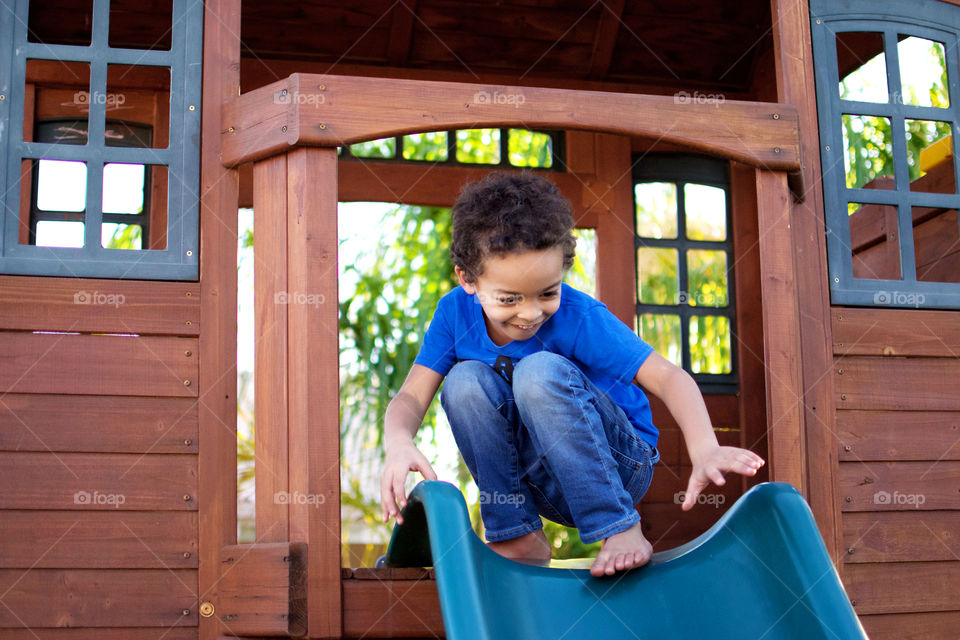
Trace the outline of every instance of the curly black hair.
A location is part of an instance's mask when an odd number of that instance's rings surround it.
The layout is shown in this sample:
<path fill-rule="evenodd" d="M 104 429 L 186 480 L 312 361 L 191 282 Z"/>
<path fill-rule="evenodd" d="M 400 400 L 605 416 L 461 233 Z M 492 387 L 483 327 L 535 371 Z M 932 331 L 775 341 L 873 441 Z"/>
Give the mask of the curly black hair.
<path fill-rule="evenodd" d="M 487 256 L 532 250 L 541 250 L 559 246 L 563 248 L 563 269 L 569 269 L 574 262 L 576 241 L 572 233 L 574 223 L 570 204 L 550 180 L 528 172 L 518 174 L 495 172 L 478 181 L 466 184 L 453 207 L 453 227 L 450 251 L 452 263 L 464 271 L 467 282 L 474 282 L 483 272 L 483 261 Z"/>

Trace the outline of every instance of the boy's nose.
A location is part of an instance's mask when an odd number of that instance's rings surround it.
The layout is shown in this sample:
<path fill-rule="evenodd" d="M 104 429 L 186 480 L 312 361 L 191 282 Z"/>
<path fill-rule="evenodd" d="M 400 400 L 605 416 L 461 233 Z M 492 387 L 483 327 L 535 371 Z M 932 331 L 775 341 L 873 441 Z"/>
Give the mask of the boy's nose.
<path fill-rule="evenodd" d="M 539 319 L 542 314 L 539 305 L 532 303 L 528 303 L 521 306 L 518 310 L 517 317 L 522 320 L 527 321 L 531 321 Z"/>

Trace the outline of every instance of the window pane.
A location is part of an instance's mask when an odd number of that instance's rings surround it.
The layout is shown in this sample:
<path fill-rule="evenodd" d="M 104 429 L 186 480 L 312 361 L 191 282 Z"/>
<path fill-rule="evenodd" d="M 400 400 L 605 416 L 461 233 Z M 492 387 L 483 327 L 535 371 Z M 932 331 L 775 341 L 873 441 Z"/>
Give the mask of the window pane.
<path fill-rule="evenodd" d="M 724 374 L 732 372 L 731 349 L 731 339 L 728 319 L 723 316 L 691 316 L 689 320 L 689 338 L 691 370 L 693 373 Z"/>
<path fill-rule="evenodd" d="M 552 139 L 549 134 L 522 129 L 509 129 L 508 146 L 509 161 L 511 165 L 521 167 L 533 167 L 548 168 L 552 167 Z"/>
<path fill-rule="evenodd" d="M 110 64 L 107 70 L 107 85 L 105 94 L 95 92 L 90 98 L 104 104 L 107 120 L 111 122 L 105 127 L 104 140 L 106 146 L 167 148 L 169 123 L 171 71 L 168 67 Z M 132 121 L 127 126 L 117 121 Z"/>
<path fill-rule="evenodd" d="M 913 236 L 917 278 L 921 282 L 946 282 L 955 283 L 960 282 L 960 226 L 957 209 L 939 209 L 914 207 L 912 212 L 914 223 Z"/>
<path fill-rule="evenodd" d="M 882 117 L 844 114 L 842 117 L 846 182 L 848 188 L 894 189 L 894 181 L 892 141 L 890 119 Z"/>
<path fill-rule="evenodd" d="M 77 0 L 69 3 L 69 13 L 62 10 L 51 9 L 48 2 L 34 1 L 29 4 L 27 37 L 29 42 L 40 42 L 48 44 L 62 44 L 78 46 L 87 46 L 91 43 L 92 25 L 92 10 L 93 0 Z M 4 11 L 12 11 L 13 3 L 4 3 Z"/>
<path fill-rule="evenodd" d="M 670 248 L 658 248 L 640 247 L 637 252 L 637 267 L 638 299 L 641 303 L 674 305 L 678 304 L 678 250 Z"/>
<path fill-rule="evenodd" d="M 128 164 L 110 163 L 103 166 L 103 190 L 102 209 L 103 213 L 138 214 L 143 211 L 144 197 L 144 180 L 145 172 L 144 165 L 136 164 Z"/>
<path fill-rule="evenodd" d="M 148 4 L 141 0 L 110 0 L 109 33 L 109 46 L 121 48 L 167 50 L 171 49 L 172 17 L 172 0 L 152 0 Z"/>
<path fill-rule="evenodd" d="M 684 184 L 684 195 L 686 219 L 686 234 L 689 239 L 695 240 L 724 241 L 726 237 L 726 193 L 724 189 L 710 186 L 693 184 Z"/>
<path fill-rule="evenodd" d="M 139 225 L 132 225 L 112 223 L 103 223 L 102 227 L 101 242 L 101 247 L 112 249 L 117 249 L 140 250 L 142 247 L 142 227 Z"/>
<path fill-rule="evenodd" d="M 897 280 L 901 278 L 898 236 L 897 207 L 888 205 L 849 203 L 848 207 L 853 278 Z"/>
<path fill-rule="evenodd" d="M 953 163 L 953 149 L 950 122 L 905 119 L 907 156 L 910 178 L 910 190 L 915 191 L 946 193 L 956 193 Z"/>
<path fill-rule="evenodd" d="M 911 36 L 898 42 L 897 48 L 899 60 L 902 91 L 900 98 L 902 104 L 933 107 L 949 107 L 949 100 L 947 85 L 947 71 L 945 61 L 944 45 L 938 42 Z"/>
<path fill-rule="evenodd" d="M 25 114 L 31 110 L 37 119 L 34 130 L 23 130 L 23 140 L 60 144 L 83 145 L 87 143 L 87 124 L 91 98 L 95 99 L 97 94 L 90 95 L 90 63 L 84 62 L 49 60 L 26 60 L 26 82 L 35 84 L 34 103 L 29 105 L 24 102 Z M 26 100 L 26 90 L 22 94 Z"/>
<path fill-rule="evenodd" d="M 888 94 L 883 39 L 882 33 L 848 32 L 836 34 L 836 42 L 840 98 L 849 100 L 884 103 L 888 102 Z"/>
<path fill-rule="evenodd" d="M 84 223 L 76 221 L 39 221 L 37 225 L 36 246 L 53 247 L 82 248 L 84 244 Z"/>
<path fill-rule="evenodd" d="M 641 314 L 638 318 L 637 332 L 643 340 L 655 349 L 657 353 L 679 367 L 682 363 L 680 345 L 680 317 L 675 315 L 657 314 Z"/>
<path fill-rule="evenodd" d="M 41 160 L 38 163 L 37 208 L 44 211 L 54 211 L 81 212 L 85 210 L 87 170 L 84 162 L 50 160 Z"/>
<path fill-rule="evenodd" d="M 673 183 L 653 182 L 655 183 L 642 183 L 635 185 L 634 189 L 636 212 L 636 234 L 642 237 L 653 238 L 676 238 L 678 226 L 677 219 L 677 186 Z"/>
<path fill-rule="evenodd" d="M 387 159 L 395 157 L 395 153 L 396 141 L 394 137 L 386 138 L 368 141 L 350 145 L 350 151 L 353 156 L 365 158 L 385 158 Z"/>
<path fill-rule="evenodd" d="M 446 161 L 448 157 L 448 151 L 447 132 L 433 132 L 413 134 L 404 136 L 402 140 L 403 158 L 409 160 L 434 161 Z"/>
<path fill-rule="evenodd" d="M 595 229 L 574 229 L 573 234 L 577 241 L 575 262 L 572 267 L 564 274 L 564 281 L 579 290 L 595 297 L 596 287 L 596 255 L 597 245 Z"/>
<path fill-rule="evenodd" d="M 500 129 L 472 129 L 470 130 L 460 130 L 456 132 L 456 156 L 458 163 L 497 164 L 501 163 L 500 152 Z"/>
<path fill-rule="evenodd" d="M 721 307 L 728 306 L 727 260 L 725 251 L 709 250 L 687 250 L 687 259 L 689 287 L 688 305 L 693 306 Z"/>

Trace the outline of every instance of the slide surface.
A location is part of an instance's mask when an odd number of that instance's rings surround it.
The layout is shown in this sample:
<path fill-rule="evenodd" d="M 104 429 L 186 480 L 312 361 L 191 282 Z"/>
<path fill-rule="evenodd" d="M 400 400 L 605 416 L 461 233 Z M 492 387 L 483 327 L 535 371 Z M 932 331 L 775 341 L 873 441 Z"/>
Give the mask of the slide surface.
<path fill-rule="evenodd" d="M 846 640 L 866 638 L 833 567 L 806 501 L 792 486 L 782 483 L 763 483 L 746 492 L 706 533 L 679 548 L 655 554 L 648 565 L 609 577 L 593 578 L 586 569 L 530 566 L 505 559 L 488 549 L 472 530 L 464 498 L 456 487 L 446 482 L 423 481 L 414 488 L 404 511 L 405 524 L 395 527 L 386 558 L 386 567 L 434 566 L 447 639 L 452 640 L 492 640 L 548 638 L 649 638 Z"/>

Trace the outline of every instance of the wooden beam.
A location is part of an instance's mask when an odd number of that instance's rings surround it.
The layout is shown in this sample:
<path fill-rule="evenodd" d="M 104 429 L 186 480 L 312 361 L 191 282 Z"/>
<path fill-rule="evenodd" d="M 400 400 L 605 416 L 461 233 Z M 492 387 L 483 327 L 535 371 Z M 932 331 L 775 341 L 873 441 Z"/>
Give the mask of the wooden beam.
<path fill-rule="evenodd" d="M 589 78 L 598 80 L 602 79 L 607 75 L 611 63 L 626 0 L 610 0 L 600 3 L 601 14 L 594 40 L 590 64 Z"/>
<path fill-rule="evenodd" d="M 191 604 L 217 603 L 220 574 L 220 549 L 237 542 L 237 462 L 236 455 L 237 377 L 236 370 L 237 340 L 237 223 L 238 183 L 236 170 L 225 170 L 220 161 L 221 111 L 215 106 L 238 94 L 241 20 L 240 0 L 206 0 L 204 9 L 203 96 L 200 199 L 200 273 L 201 317 L 205 330 L 200 338 L 200 399 L 199 428 L 201 445 L 198 456 L 199 490 L 199 569 L 197 591 Z M 227 630 L 221 619 L 215 616 L 199 618 L 199 640 L 214 640 Z"/>
<path fill-rule="evenodd" d="M 390 34 L 387 49 L 387 59 L 389 64 L 393 66 L 402 66 L 406 63 L 411 47 L 413 30 L 416 17 L 417 0 L 397 0 L 392 9 Z"/>
<path fill-rule="evenodd" d="M 803 425 L 801 356 L 799 334 L 799 315 L 793 259 L 794 247 L 790 228 L 789 207 L 790 198 L 785 175 L 766 172 L 757 172 L 757 198 L 760 235 L 761 297 L 763 304 L 763 330 L 765 341 L 764 360 L 766 364 L 767 424 L 770 452 L 769 459 L 771 480 L 788 482 L 804 493 L 806 488 Z"/>
<path fill-rule="evenodd" d="M 344 613 L 343 638 L 430 637 L 439 638 L 444 636 L 443 624 L 435 580 L 368 580 L 348 579 L 343 581 Z"/>
<path fill-rule="evenodd" d="M 804 0 L 771 0 L 776 76 L 779 101 L 797 105 L 802 138 L 801 173 L 807 191 L 799 193 L 801 202 L 791 201 L 788 232 L 793 238 L 795 293 L 795 335 L 804 347 L 800 361 L 802 381 L 796 393 L 800 404 L 805 457 L 802 463 L 810 477 L 818 480 L 804 487 L 804 495 L 809 501 L 827 548 L 836 566 L 841 553 L 837 479 L 838 466 L 837 455 L 838 447 L 832 369 L 833 361 L 823 202 L 821 184 L 820 148 L 808 1 Z M 781 298 L 764 296 L 764 307 L 783 304 Z M 761 235 L 767 231 L 761 224 Z"/>
<path fill-rule="evenodd" d="M 232 634 L 239 636 L 303 636 L 306 631 L 306 545 L 302 543 L 281 542 L 225 546 L 221 552 L 222 576 L 219 603 L 216 612 L 227 624 Z"/>
<path fill-rule="evenodd" d="M 675 97 L 476 84 L 298 74 L 240 96 L 224 104 L 223 162 L 227 167 L 285 152 L 295 146 L 337 146 L 385 136 L 443 129 L 512 126 L 598 130 L 630 136 L 650 136 L 711 154 L 774 170 L 799 169 L 799 134 L 796 109 L 791 105 L 748 102 L 686 100 Z"/>

